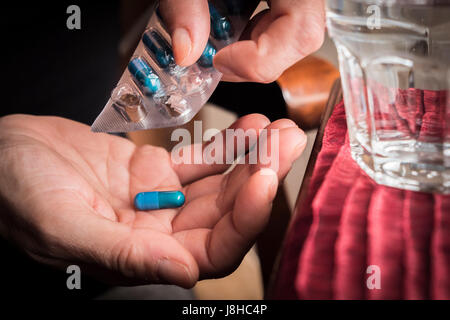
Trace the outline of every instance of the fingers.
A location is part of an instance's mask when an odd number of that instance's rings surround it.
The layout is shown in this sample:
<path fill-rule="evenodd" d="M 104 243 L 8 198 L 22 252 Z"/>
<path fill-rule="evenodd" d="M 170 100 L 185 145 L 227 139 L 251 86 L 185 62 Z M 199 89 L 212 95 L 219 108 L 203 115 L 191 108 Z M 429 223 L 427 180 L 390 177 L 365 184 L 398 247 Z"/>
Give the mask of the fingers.
<path fill-rule="evenodd" d="M 209 141 L 199 148 L 193 145 L 188 146 L 179 151 L 183 158 L 180 163 L 172 163 L 173 168 L 177 174 L 180 180 L 182 185 L 184 185 L 204 177 L 224 172 L 231 164 L 237 154 L 241 154 L 248 150 L 248 146 L 249 139 L 245 139 L 245 145 L 241 146 L 237 143 L 239 137 L 235 136 L 227 137 L 226 129 L 214 138 L 213 146 Z M 265 116 L 258 114 L 250 114 L 239 119 L 228 128 L 234 130 L 228 132 L 235 133 L 241 128 L 241 132 L 254 133 L 256 137 L 260 130 L 267 126 L 270 122 Z M 205 148 L 209 147 L 222 154 L 218 155 L 214 154 L 214 158 L 219 160 L 212 164 L 204 162 L 204 154 Z M 196 158 L 200 159 L 201 164 L 195 164 Z M 185 158 L 185 154 L 190 155 Z M 226 142 L 234 142 L 228 144 Z"/>
<path fill-rule="evenodd" d="M 291 167 L 293 163 L 301 154 L 306 146 L 307 138 L 304 132 L 300 129 L 290 120 L 283 119 L 274 122 L 267 127 L 267 136 L 258 143 L 258 148 L 249 153 L 246 160 L 249 164 L 236 166 L 232 172 L 228 174 L 226 183 L 216 203 L 220 208 L 222 212 L 228 212 L 233 206 L 234 201 L 243 183 L 255 172 L 265 168 L 270 168 L 276 172 L 280 180 L 284 179 Z M 250 160 L 253 156 L 258 158 L 257 162 Z"/>
<path fill-rule="evenodd" d="M 255 237 L 263 228 L 267 222 L 271 209 L 271 204 L 275 196 L 278 184 L 277 175 L 273 172 L 261 174 L 260 172 L 254 173 L 246 182 L 241 189 L 236 201 L 233 212 L 226 215 L 216 224 L 213 230 L 207 229 L 198 229 L 180 232 L 175 235 L 180 242 L 191 252 L 198 264 L 200 273 L 202 278 L 223 275 L 230 273 L 236 267 L 250 247 Z M 199 245 L 201 243 L 205 245 Z"/>
<path fill-rule="evenodd" d="M 281 74 L 285 70 L 299 60 L 318 49 L 323 42 L 325 23 L 324 5 L 323 0 L 296 0 L 292 1 L 280 0 L 275 0 L 271 2 L 271 10 L 254 18 L 258 20 L 252 30 L 250 40 L 239 41 L 219 51 L 216 55 L 214 61 L 214 67 L 224 74 L 223 81 L 249 81 L 266 83 L 275 81 Z"/>
<path fill-rule="evenodd" d="M 174 56 L 177 64 L 181 66 L 188 66 L 193 64 L 198 60 L 206 45 L 210 30 L 210 21 L 207 0 L 194 0 L 190 1 L 170 0 L 161 0 L 159 10 L 171 36 Z"/>
<path fill-rule="evenodd" d="M 266 139 L 260 137 L 256 147 L 247 155 L 245 164 L 239 164 L 229 173 L 225 175 L 209 177 L 205 179 L 197 181 L 187 188 L 187 202 L 185 206 L 175 218 L 172 223 L 173 231 L 176 232 L 183 230 L 199 228 L 213 228 L 217 223 L 226 213 L 230 212 L 235 204 L 237 195 L 239 194 L 244 183 L 256 172 L 264 168 L 272 168 L 272 170 L 277 170 L 278 178 L 283 179 L 294 162 L 302 152 L 306 144 L 306 135 L 291 120 L 278 120 L 270 125 L 266 128 L 269 133 L 271 132 L 275 135 L 275 130 L 279 130 L 279 134 L 275 138 L 270 136 Z M 263 163 L 264 157 L 257 158 L 255 162 L 251 162 L 251 155 L 254 151 L 258 154 L 268 153 L 270 157 L 270 162 Z M 193 199 L 190 198 L 191 194 L 195 196 Z"/>
<path fill-rule="evenodd" d="M 266 225 L 269 218 L 272 206 L 272 202 L 275 197 L 278 186 L 278 181 L 277 174 L 270 169 L 264 169 L 253 174 L 241 188 L 236 198 L 232 213 L 225 216 L 214 228 L 212 232 L 209 247 L 209 257 L 213 265 L 226 270 L 233 269 L 237 266 L 253 243 L 256 237 L 263 229 Z"/>
<path fill-rule="evenodd" d="M 276 194 L 279 180 L 285 177 L 294 160 L 300 155 L 306 144 L 306 136 L 295 124 L 288 120 L 280 120 L 269 125 L 268 129 L 279 129 L 279 140 L 272 141 L 268 138 L 263 144 L 262 149 L 271 149 L 271 144 L 279 143 L 279 154 L 270 154 L 270 156 L 279 159 L 279 165 L 276 173 L 272 168 L 271 163 L 263 164 L 259 162 L 254 165 L 240 165 L 230 173 L 224 189 L 226 195 L 223 199 L 224 203 L 219 205 L 221 212 L 228 212 L 220 219 L 207 236 L 205 251 L 191 251 L 198 264 L 202 276 L 214 275 L 218 271 L 231 272 L 237 266 L 253 243 L 256 237 L 263 229 L 267 223 L 271 210 L 272 202 Z M 205 229 L 196 229 L 191 232 L 203 233 Z"/>
<path fill-rule="evenodd" d="M 196 199 L 188 203 L 174 219 L 172 225 L 173 232 L 192 229 L 202 228 L 206 228 L 210 229 L 222 218 L 224 214 L 218 206 L 217 203 L 218 193 L 211 193 Z"/>
<path fill-rule="evenodd" d="M 144 145 L 136 149 L 129 162 L 129 168 L 125 168 L 122 170 L 129 170 L 130 182 L 129 184 L 130 196 L 127 202 L 128 203 L 132 202 L 137 193 L 152 190 L 157 190 L 159 191 L 179 189 L 179 179 L 172 169 L 170 159 L 170 154 L 165 149 L 149 145 Z M 122 181 L 126 179 L 116 179 Z M 123 185 L 118 186 L 123 188 Z"/>

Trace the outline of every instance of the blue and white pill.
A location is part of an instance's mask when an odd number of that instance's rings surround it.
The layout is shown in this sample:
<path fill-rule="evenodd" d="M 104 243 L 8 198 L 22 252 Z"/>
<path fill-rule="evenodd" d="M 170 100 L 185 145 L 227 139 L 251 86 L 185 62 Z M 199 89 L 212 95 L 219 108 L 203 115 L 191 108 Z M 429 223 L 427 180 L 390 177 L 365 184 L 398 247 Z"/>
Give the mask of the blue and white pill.
<path fill-rule="evenodd" d="M 197 62 L 200 66 L 205 68 L 209 68 L 213 66 L 213 59 L 217 52 L 217 50 L 214 46 L 209 40 L 201 56 Z"/>
<path fill-rule="evenodd" d="M 153 70 L 148 64 L 145 60 L 140 57 L 138 57 L 131 60 L 128 65 L 128 69 L 131 74 L 142 91 L 147 95 L 154 95 L 157 91 L 161 89 L 161 82 L 159 78 Z"/>
<path fill-rule="evenodd" d="M 134 205 L 137 210 L 143 211 L 165 209 L 174 208 L 178 208 L 184 205 L 185 201 L 185 195 L 180 191 L 157 191 L 153 192 L 143 192 L 137 194 L 134 200 Z"/>

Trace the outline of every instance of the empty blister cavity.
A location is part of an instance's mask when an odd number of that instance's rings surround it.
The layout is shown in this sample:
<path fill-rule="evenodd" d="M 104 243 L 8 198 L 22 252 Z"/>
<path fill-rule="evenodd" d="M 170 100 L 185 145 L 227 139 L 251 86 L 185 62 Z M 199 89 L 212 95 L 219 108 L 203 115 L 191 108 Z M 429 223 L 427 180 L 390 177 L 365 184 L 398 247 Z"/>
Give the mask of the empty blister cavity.
<path fill-rule="evenodd" d="M 190 66 L 192 67 L 177 70 L 174 74 L 178 80 L 179 88 L 185 95 L 191 95 L 200 93 L 204 93 L 208 86 L 211 85 L 212 77 L 211 73 L 202 71 L 197 65 Z"/>
<path fill-rule="evenodd" d="M 144 59 L 140 57 L 136 57 L 131 60 L 128 65 L 128 69 L 134 80 L 143 93 L 148 96 L 152 96 L 161 89 L 161 82 L 158 76 Z"/>
<path fill-rule="evenodd" d="M 167 90 L 158 92 L 153 98 L 156 105 L 160 107 L 163 106 L 170 116 L 176 117 L 184 114 L 189 111 L 188 104 L 186 100 L 183 96 L 184 94 L 177 88 L 172 87 L 171 90 Z"/>
<path fill-rule="evenodd" d="M 125 84 L 118 87 L 113 91 L 112 96 L 113 107 L 125 120 L 133 122 L 139 122 L 145 119 L 147 115 L 147 111 L 143 105 L 142 100 L 140 96 L 131 86 Z"/>
<path fill-rule="evenodd" d="M 187 106 L 187 102 L 185 99 L 178 95 L 170 95 L 166 101 L 164 103 L 165 106 L 169 112 L 171 116 L 181 116 L 187 112 L 188 110 Z"/>
<path fill-rule="evenodd" d="M 229 18 L 225 16 L 220 14 L 216 7 L 209 2 L 208 1 L 210 15 L 211 25 L 211 31 L 214 38 L 220 40 L 227 40 L 231 38 L 234 34 L 233 26 Z"/>

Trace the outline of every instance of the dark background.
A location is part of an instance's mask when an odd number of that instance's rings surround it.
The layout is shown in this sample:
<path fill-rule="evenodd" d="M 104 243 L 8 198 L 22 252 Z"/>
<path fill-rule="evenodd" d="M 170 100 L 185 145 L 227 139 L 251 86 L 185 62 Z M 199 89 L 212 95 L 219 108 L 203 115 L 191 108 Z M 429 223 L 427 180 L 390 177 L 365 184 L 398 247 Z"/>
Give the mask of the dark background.
<path fill-rule="evenodd" d="M 118 50 L 120 36 L 124 30 L 121 24 L 121 9 L 134 1 L 95 1 L 17 2 L 2 5 L 0 21 L 2 69 L 0 116 L 16 113 L 23 113 L 37 115 L 56 115 L 85 123 L 90 125 L 102 109 L 121 74 L 120 61 Z M 3 291 L 9 296 L 27 298 L 93 297 L 104 289 L 104 285 L 85 279 L 83 274 L 82 290 L 69 291 L 66 287 L 67 274 L 36 263 L 21 253 L 20 248 L 16 248 L 0 239 L 0 251 L 2 255 L 0 266 L 0 281 Z M 285 108 L 279 87 L 275 84 L 264 85 L 258 84 L 241 84 L 221 83 L 211 99 L 215 103 L 242 115 L 255 112 L 264 113 L 274 120 L 285 116 Z M 81 30 L 67 30 L 66 21 L 69 16 L 66 12 L 68 5 L 77 4 L 81 9 Z M 236 107 L 243 105 L 247 106 L 245 110 Z"/>
<path fill-rule="evenodd" d="M 30 2 L 11 4 L 1 10 L 2 54 L 4 82 L 2 90 L 2 105 L 0 116 L 10 113 L 18 113 L 56 115 L 87 123 L 91 123 L 101 110 L 120 75 L 118 67 L 118 44 L 120 35 L 119 16 L 120 1 L 84 1 L 78 2 L 58 1 L 53 3 Z M 69 16 L 66 11 L 70 4 L 78 4 L 81 9 L 81 30 L 67 30 L 66 21 Z"/>
<path fill-rule="evenodd" d="M 102 109 L 122 72 L 119 59 L 118 48 L 121 33 L 120 10 L 128 2 L 112 1 L 59 1 L 54 3 L 30 2 L 2 5 L 1 19 L 3 78 L 0 116 L 12 113 L 23 113 L 41 115 L 56 115 L 91 124 Z M 240 115 L 256 112 L 264 113 L 274 119 L 285 116 L 284 101 L 277 85 L 221 83 L 211 99 L 215 103 L 236 112 Z M 66 21 L 69 16 L 65 11 L 70 4 L 78 4 L 81 9 L 81 30 L 67 30 Z M 246 104 L 246 111 L 236 108 Z"/>

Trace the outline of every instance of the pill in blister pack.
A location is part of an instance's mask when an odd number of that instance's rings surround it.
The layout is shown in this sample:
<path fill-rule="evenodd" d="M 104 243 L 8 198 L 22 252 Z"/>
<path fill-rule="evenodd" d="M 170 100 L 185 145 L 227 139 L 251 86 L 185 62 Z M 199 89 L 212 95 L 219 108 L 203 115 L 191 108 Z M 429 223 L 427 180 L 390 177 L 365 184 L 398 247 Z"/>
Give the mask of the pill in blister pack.
<path fill-rule="evenodd" d="M 208 1 L 211 25 L 210 37 L 201 56 L 194 65 L 187 67 L 178 66 L 175 61 L 172 50 L 171 39 L 157 6 L 127 67 L 103 110 L 92 125 L 92 130 L 96 132 L 125 132 L 146 129 L 178 126 L 190 121 L 206 102 L 212 94 L 221 78 L 221 74 L 213 68 L 213 60 L 216 53 L 224 47 L 238 40 L 250 17 L 260 0 L 237 1 L 233 0 L 212 0 Z"/>
<path fill-rule="evenodd" d="M 168 42 L 155 30 L 150 29 L 146 31 L 143 35 L 142 40 L 147 50 L 160 68 L 165 69 L 172 65 L 172 67 L 175 63 L 173 56 L 172 50 Z"/>
<path fill-rule="evenodd" d="M 149 65 L 145 59 L 141 57 L 136 57 L 131 60 L 128 65 L 128 69 L 133 79 L 141 90 L 144 95 L 148 96 L 152 96 L 160 90 L 161 90 L 161 83 L 160 79 Z"/>

